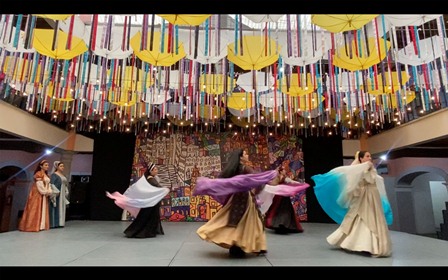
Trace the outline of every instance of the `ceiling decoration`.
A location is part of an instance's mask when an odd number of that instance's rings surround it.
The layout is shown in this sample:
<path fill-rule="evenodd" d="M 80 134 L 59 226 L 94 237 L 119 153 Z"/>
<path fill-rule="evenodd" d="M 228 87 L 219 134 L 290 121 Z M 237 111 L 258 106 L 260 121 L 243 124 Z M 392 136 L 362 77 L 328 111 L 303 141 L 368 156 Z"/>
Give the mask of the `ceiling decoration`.
<path fill-rule="evenodd" d="M 231 15 L 146 15 L 23 15 L 1 14 L 0 19 L 0 99 L 17 103 L 18 98 L 22 108 L 36 115 L 51 114 L 51 121 L 77 131 L 103 131 L 150 132 L 152 127 L 168 126 L 171 122 L 176 127 L 211 129 L 216 125 L 229 130 L 228 124 L 238 119 L 238 128 L 263 133 L 263 127 L 285 127 L 285 132 L 306 133 L 310 130 L 316 130 L 317 134 L 339 133 L 346 137 L 357 137 L 361 133 L 374 134 L 440 109 L 447 107 L 447 36 L 443 15 Z"/>

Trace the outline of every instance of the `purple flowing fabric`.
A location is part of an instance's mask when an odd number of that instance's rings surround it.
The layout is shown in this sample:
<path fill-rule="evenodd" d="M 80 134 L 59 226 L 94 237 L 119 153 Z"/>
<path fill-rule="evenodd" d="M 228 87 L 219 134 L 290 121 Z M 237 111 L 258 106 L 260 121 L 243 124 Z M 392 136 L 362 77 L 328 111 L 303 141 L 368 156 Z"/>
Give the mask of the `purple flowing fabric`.
<path fill-rule="evenodd" d="M 243 174 L 234 176 L 230 178 L 217 178 L 213 179 L 205 177 L 200 177 L 197 179 L 196 186 L 193 192 L 193 195 L 208 195 L 212 197 L 221 204 L 225 204 L 228 200 L 229 196 L 237 192 L 249 191 L 254 188 L 260 187 L 265 184 L 274 179 L 278 174 L 277 170 L 264 171 L 266 172 L 250 174 Z"/>

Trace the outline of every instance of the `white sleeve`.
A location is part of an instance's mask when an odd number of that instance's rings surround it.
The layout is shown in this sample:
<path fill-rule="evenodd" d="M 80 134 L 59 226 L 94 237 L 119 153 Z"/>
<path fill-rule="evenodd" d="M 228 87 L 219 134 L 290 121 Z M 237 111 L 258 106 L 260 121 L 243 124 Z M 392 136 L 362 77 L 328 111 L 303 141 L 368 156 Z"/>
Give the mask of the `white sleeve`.
<path fill-rule="evenodd" d="M 40 180 L 36 182 L 37 190 L 38 188 L 39 193 L 43 195 L 47 195 L 51 193 L 51 189 L 50 188 L 46 188 L 44 182 Z"/>

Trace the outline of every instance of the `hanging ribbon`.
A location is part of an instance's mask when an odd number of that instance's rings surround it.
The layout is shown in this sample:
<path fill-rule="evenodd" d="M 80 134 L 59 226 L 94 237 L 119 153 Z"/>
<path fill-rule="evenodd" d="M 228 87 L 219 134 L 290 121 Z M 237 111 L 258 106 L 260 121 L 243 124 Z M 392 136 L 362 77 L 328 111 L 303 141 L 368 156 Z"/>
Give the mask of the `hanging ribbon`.
<path fill-rule="evenodd" d="M 152 17 L 151 21 L 150 36 L 150 45 L 149 50 L 152 51 L 153 51 L 154 34 L 155 17 L 155 14 L 152 14 L 151 17 Z"/>
<path fill-rule="evenodd" d="M 17 17 L 17 21 L 16 23 L 14 36 L 13 45 L 14 48 L 18 48 L 18 46 L 20 35 L 22 19 L 23 19 L 23 15 L 21 14 L 20 13 Z"/>

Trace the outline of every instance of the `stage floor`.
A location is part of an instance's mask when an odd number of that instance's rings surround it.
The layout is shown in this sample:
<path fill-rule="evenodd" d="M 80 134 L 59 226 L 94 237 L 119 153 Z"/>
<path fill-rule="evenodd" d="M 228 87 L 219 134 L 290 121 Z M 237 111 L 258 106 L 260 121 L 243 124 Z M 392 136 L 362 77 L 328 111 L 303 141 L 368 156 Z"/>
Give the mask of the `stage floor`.
<path fill-rule="evenodd" d="M 242 259 L 229 258 L 228 250 L 202 240 L 197 236 L 196 231 L 203 223 L 195 222 L 163 222 L 165 235 L 159 235 L 155 238 L 141 239 L 127 239 L 122 232 L 130 222 L 124 221 L 109 221 L 69 220 L 65 227 L 36 233 L 13 231 L 0 233 L 0 266 L 6 267 L 15 266 L 156 266 L 166 267 L 179 266 L 253 266 L 280 267 L 287 266 L 448 266 L 448 241 L 400 232 L 391 231 L 393 250 L 392 256 L 387 258 L 373 258 L 366 254 L 351 253 L 331 247 L 325 240 L 326 236 L 336 229 L 337 224 L 313 223 L 303 223 L 304 233 L 279 235 L 267 229 L 268 252 L 261 256 L 249 255 Z"/>

